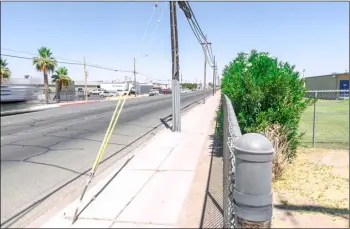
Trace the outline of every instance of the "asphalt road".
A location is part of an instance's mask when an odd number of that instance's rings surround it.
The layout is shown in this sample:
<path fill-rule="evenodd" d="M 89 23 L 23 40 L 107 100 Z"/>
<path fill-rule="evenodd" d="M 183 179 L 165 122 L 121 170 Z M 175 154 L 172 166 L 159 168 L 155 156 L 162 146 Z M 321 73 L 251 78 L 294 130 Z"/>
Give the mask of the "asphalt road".
<path fill-rule="evenodd" d="M 92 165 L 103 139 L 117 101 L 106 102 L 63 107 L 31 113 L 11 116 L 1 117 L 1 227 L 26 227 L 30 221 L 47 211 L 51 205 L 64 197 L 70 190 L 77 189 L 81 190 L 82 180 L 86 181 L 86 173 Z M 127 100 L 116 127 L 105 152 L 103 159 L 109 158 L 110 163 L 104 163 L 106 167 L 110 166 L 117 160 L 119 156 L 126 153 L 130 145 L 137 139 L 153 130 L 157 126 L 162 123 L 160 119 L 171 114 L 171 95 L 161 95 L 153 97 L 143 97 Z M 201 99 L 203 92 L 192 92 L 181 95 L 181 108 Z M 102 164 L 98 170 L 104 170 Z M 74 198 L 78 197 L 76 192 Z"/>

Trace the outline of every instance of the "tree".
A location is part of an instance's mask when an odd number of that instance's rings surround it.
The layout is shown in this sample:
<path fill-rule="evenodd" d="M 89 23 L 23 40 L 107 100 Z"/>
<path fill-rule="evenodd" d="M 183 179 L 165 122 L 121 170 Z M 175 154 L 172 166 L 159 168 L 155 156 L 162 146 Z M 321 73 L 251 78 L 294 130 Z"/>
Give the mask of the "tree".
<path fill-rule="evenodd" d="M 59 102 L 60 97 L 60 93 L 62 89 L 62 85 L 67 91 L 67 88 L 71 85 L 72 81 L 70 77 L 68 75 L 68 70 L 67 68 L 62 66 L 63 67 L 58 67 L 54 74 L 51 76 L 52 80 L 52 82 L 56 84 L 56 97 L 58 100 Z"/>
<path fill-rule="evenodd" d="M 8 64 L 5 59 L 0 58 L 0 72 L 1 82 L 2 84 L 4 79 L 9 79 L 11 75 L 11 71 L 10 70 L 7 66 Z"/>
<path fill-rule="evenodd" d="M 292 157 L 296 154 L 296 149 L 299 144 L 301 136 L 299 133 L 299 124 L 301 116 L 305 110 L 313 101 L 304 97 L 306 90 L 304 86 L 304 80 L 299 78 L 300 73 L 295 71 L 295 67 L 286 62 L 278 61 L 278 59 L 270 56 L 268 52 L 259 52 L 253 50 L 249 53 L 239 53 L 237 57 L 225 67 L 221 86 L 222 92 L 228 96 L 234 105 L 234 109 L 241 129 L 243 133 L 254 132 L 263 132 L 269 127 L 273 125 L 278 125 L 285 129 L 287 134 L 286 138 L 289 143 L 288 155 Z"/>
<path fill-rule="evenodd" d="M 36 69 L 39 71 L 43 72 L 44 80 L 45 99 L 47 104 L 49 101 L 49 92 L 48 77 L 48 73 L 52 73 L 57 65 L 57 61 L 52 57 L 52 54 L 49 48 L 45 47 L 41 47 L 38 51 L 39 55 L 38 56 L 33 58 L 33 65 L 35 65 Z"/>
<path fill-rule="evenodd" d="M 183 88 L 187 88 L 191 90 L 197 88 L 197 84 L 195 83 L 185 83 L 181 84 Z"/>

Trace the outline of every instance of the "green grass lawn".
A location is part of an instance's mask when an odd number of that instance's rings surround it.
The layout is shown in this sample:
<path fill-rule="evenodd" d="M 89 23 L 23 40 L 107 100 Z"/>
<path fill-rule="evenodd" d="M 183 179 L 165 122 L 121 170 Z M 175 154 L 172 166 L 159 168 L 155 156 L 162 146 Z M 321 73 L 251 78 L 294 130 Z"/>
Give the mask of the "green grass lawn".
<path fill-rule="evenodd" d="M 319 148 L 340 149 L 349 149 L 349 100 L 318 100 L 316 103 L 316 142 L 315 147 Z M 310 106 L 305 112 L 302 117 L 300 125 L 300 132 L 305 134 L 302 141 L 302 146 L 308 147 L 312 147 L 313 129 L 313 119 L 314 107 Z"/>

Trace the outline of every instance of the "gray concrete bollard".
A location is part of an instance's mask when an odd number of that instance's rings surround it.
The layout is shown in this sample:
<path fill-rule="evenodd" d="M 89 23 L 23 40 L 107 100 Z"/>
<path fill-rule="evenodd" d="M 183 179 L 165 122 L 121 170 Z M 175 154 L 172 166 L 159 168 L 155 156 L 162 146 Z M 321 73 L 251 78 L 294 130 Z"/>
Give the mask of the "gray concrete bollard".
<path fill-rule="evenodd" d="M 234 152 L 236 161 L 235 172 L 235 181 L 233 199 L 234 197 L 235 228 L 271 228 L 272 208 L 272 163 L 274 148 L 270 141 L 263 135 L 255 133 L 249 133 L 241 136 L 234 143 Z"/>

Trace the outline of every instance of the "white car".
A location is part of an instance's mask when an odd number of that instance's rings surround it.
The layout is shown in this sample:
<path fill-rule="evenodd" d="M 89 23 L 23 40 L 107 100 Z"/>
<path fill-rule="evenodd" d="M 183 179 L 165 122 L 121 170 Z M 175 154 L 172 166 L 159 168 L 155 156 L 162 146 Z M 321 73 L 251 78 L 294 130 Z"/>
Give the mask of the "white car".
<path fill-rule="evenodd" d="M 114 92 L 112 92 L 104 91 L 100 93 L 99 96 L 102 97 L 111 97 L 118 96 L 118 93 Z"/>
<path fill-rule="evenodd" d="M 98 95 L 102 92 L 104 91 L 100 89 L 96 89 L 94 90 L 89 92 L 90 95 Z"/>
<path fill-rule="evenodd" d="M 159 90 L 155 89 L 150 89 L 149 94 L 149 96 L 155 96 L 159 95 Z"/>

